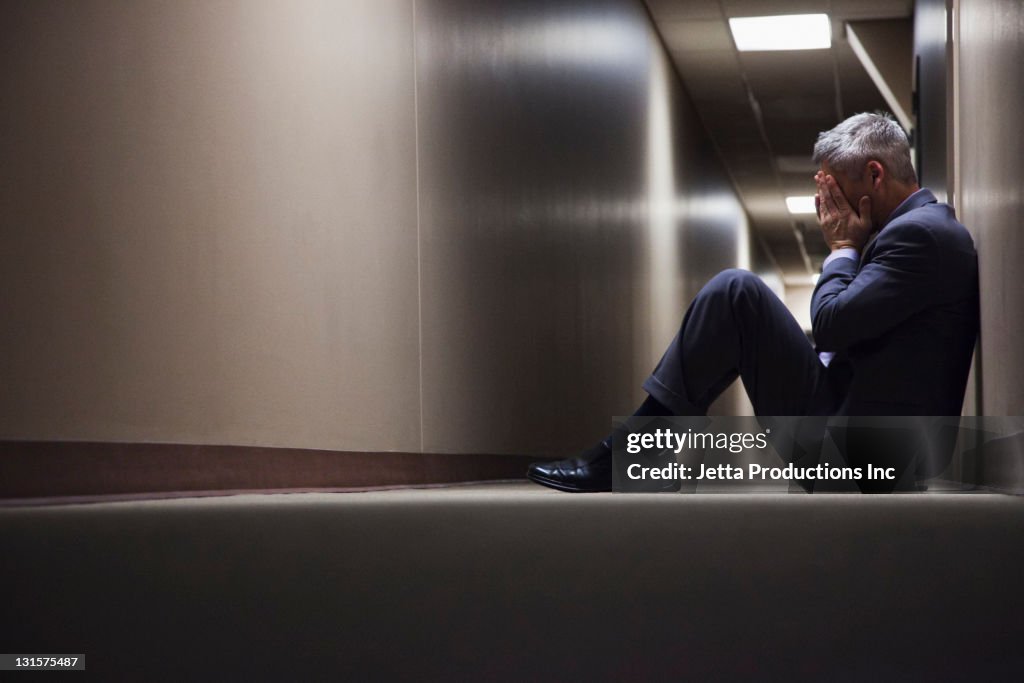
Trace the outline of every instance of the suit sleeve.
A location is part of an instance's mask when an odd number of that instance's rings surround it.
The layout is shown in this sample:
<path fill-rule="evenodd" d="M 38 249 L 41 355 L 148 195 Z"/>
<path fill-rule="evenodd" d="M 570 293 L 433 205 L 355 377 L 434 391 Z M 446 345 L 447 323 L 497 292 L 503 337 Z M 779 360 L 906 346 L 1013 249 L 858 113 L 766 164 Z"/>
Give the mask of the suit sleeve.
<path fill-rule="evenodd" d="M 812 298 L 812 329 L 818 351 L 842 351 L 860 342 L 876 339 L 930 305 L 940 296 L 941 276 L 937 247 L 931 231 L 917 223 L 902 223 L 883 230 L 876 239 L 870 261 L 858 271 L 857 261 L 845 258 L 836 259 L 824 269 Z"/>

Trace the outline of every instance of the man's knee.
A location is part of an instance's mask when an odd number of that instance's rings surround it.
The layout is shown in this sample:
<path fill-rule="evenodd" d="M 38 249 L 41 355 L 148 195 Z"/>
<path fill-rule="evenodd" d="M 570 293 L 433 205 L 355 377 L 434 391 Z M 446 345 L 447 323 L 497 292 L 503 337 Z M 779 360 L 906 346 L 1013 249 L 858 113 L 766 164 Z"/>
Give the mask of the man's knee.
<path fill-rule="evenodd" d="M 720 272 L 711 279 L 703 288 L 702 293 L 713 294 L 713 293 L 732 294 L 747 291 L 759 291 L 766 286 L 760 277 L 749 271 L 741 269 L 728 269 Z"/>

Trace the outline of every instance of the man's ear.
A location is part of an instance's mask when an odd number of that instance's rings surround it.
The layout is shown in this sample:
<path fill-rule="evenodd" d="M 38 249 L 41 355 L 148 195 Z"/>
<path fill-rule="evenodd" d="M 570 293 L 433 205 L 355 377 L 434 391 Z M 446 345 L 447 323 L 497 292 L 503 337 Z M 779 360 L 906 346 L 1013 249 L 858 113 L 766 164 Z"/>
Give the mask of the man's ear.
<path fill-rule="evenodd" d="M 867 165 L 867 170 L 870 180 L 872 189 L 877 190 L 880 188 L 881 184 L 885 177 L 885 168 L 878 161 L 869 161 Z"/>

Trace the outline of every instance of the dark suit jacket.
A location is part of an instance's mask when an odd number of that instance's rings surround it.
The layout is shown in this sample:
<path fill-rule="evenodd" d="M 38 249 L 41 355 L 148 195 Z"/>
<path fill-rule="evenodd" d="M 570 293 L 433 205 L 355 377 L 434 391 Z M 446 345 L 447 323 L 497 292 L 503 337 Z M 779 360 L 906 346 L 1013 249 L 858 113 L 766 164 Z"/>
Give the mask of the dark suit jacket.
<path fill-rule="evenodd" d="M 837 352 L 827 371 L 836 389 L 839 415 L 960 415 L 970 363 L 978 330 L 978 274 L 977 257 L 972 238 L 948 205 L 939 203 L 929 190 L 920 190 L 901 205 L 861 255 L 860 261 L 838 257 L 823 270 L 812 298 L 813 335 L 818 350 Z"/>

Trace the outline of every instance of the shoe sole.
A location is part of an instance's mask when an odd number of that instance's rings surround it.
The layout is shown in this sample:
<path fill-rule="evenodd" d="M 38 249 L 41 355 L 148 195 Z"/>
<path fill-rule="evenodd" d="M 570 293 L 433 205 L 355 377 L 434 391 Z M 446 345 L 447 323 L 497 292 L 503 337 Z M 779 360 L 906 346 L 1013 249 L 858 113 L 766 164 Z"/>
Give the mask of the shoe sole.
<path fill-rule="evenodd" d="M 574 486 L 530 472 L 527 472 L 527 478 L 534 482 L 550 488 L 565 492 L 574 493 L 587 493 L 612 492 L 611 486 L 598 488 L 590 488 Z"/>

